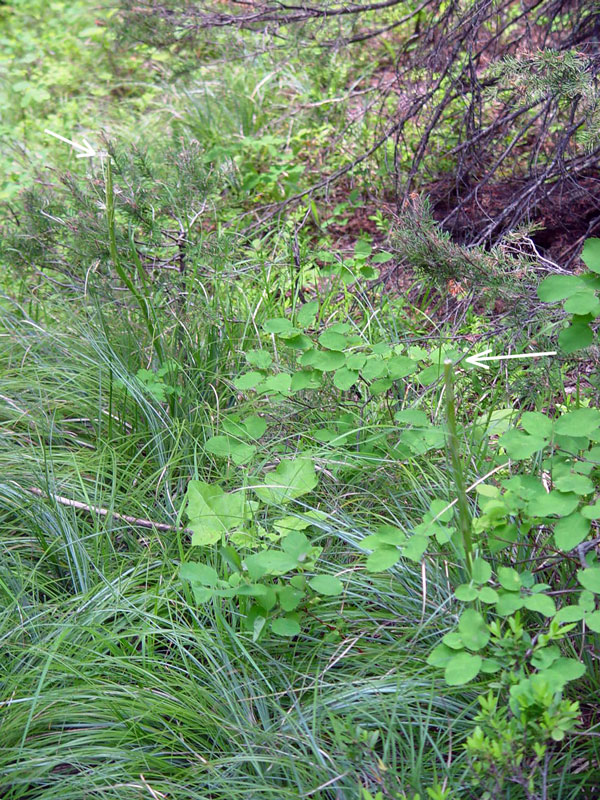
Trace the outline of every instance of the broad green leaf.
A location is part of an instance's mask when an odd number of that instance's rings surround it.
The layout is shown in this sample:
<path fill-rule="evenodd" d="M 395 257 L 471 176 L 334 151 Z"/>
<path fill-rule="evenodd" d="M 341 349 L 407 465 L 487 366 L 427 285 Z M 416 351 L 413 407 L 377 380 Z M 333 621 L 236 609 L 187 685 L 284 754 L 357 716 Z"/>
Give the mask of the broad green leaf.
<path fill-rule="evenodd" d="M 311 549 L 311 545 L 305 534 L 299 530 L 294 530 L 282 539 L 281 544 L 283 550 L 301 564 L 305 560 Z"/>
<path fill-rule="evenodd" d="M 249 461 L 253 457 L 256 452 L 256 447 L 239 441 L 228 436 L 219 435 L 207 439 L 205 443 L 205 450 L 210 453 L 218 457 L 232 460 L 235 464 L 239 466 Z"/>
<path fill-rule="evenodd" d="M 445 668 L 451 659 L 456 656 L 456 651 L 450 648 L 443 643 L 436 646 L 430 653 L 427 659 L 429 665 L 441 668 Z"/>
<path fill-rule="evenodd" d="M 290 387 L 290 391 L 294 393 L 309 388 L 318 388 L 322 382 L 322 373 L 312 370 L 302 370 L 297 372 L 292 375 Z"/>
<path fill-rule="evenodd" d="M 461 636 L 458 632 L 454 631 L 447 634 L 443 636 L 443 643 L 447 646 L 454 650 L 464 650 L 464 644 Z"/>
<path fill-rule="evenodd" d="M 289 319 L 285 318 L 274 318 L 266 321 L 263 325 L 263 329 L 268 333 L 277 334 L 284 333 L 291 330 L 294 327 Z"/>
<path fill-rule="evenodd" d="M 295 618 L 287 617 L 282 617 L 273 620 L 271 623 L 271 630 L 277 635 L 287 637 L 293 637 L 299 635 L 301 630 L 298 622 Z"/>
<path fill-rule="evenodd" d="M 384 251 L 375 255 L 371 259 L 373 263 L 386 263 L 394 258 L 393 254 Z"/>
<path fill-rule="evenodd" d="M 400 560 L 401 554 L 398 548 L 386 546 L 377 549 L 372 552 L 367 559 L 366 564 L 366 570 L 370 572 L 381 572 L 395 565 Z"/>
<path fill-rule="evenodd" d="M 369 265 L 361 265 L 359 271 L 360 275 L 367 280 L 373 280 L 379 277 L 379 270 Z"/>
<path fill-rule="evenodd" d="M 462 639 L 464 646 L 470 650 L 476 651 L 482 649 L 488 642 L 490 638 L 490 634 L 482 615 L 477 611 L 473 609 L 466 609 L 462 614 L 459 621 L 458 630 Z"/>
<path fill-rule="evenodd" d="M 283 551 L 275 550 L 265 550 L 246 557 L 245 562 L 246 567 L 251 580 L 256 581 L 266 575 L 282 575 L 294 569 L 298 566 L 298 560 L 292 555 Z"/>
<path fill-rule="evenodd" d="M 591 613 L 595 609 L 596 601 L 594 593 L 589 590 L 585 589 L 581 591 L 580 596 L 578 601 L 578 605 L 587 613 Z"/>
<path fill-rule="evenodd" d="M 216 544 L 223 537 L 223 529 L 218 523 L 214 524 L 204 520 L 191 520 L 188 526 L 192 533 L 192 544 L 196 547 L 207 547 L 212 544 Z"/>
<path fill-rule="evenodd" d="M 573 492 L 581 496 L 594 492 L 594 485 L 590 479 L 583 475 L 572 472 L 558 476 L 554 479 L 554 483 L 557 489 L 563 492 Z"/>
<path fill-rule="evenodd" d="M 506 590 L 510 592 L 518 592 L 522 585 L 521 579 L 519 574 L 515 569 L 508 567 L 499 567 L 497 574 L 500 585 Z"/>
<path fill-rule="evenodd" d="M 215 588 L 203 586 L 200 584 L 195 583 L 191 583 L 191 586 L 194 597 L 195 602 L 200 605 L 209 601 L 215 597 L 216 592 Z"/>
<path fill-rule="evenodd" d="M 277 601 L 277 595 L 274 586 L 265 586 L 257 584 L 251 587 L 253 591 L 250 596 L 254 596 L 258 605 L 267 612 L 273 609 Z"/>
<path fill-rule="evenodd" d="M 189 482 L 186 494 L 186 513 L 190 520 L 189 525 L 193 532 L 192 545 L 204 546 L 215 543 L 227 532 L 243 524 L 245 520 L 249 518 L 250 510 L 246 503 L 244 492 L 225 493 L 219 486 L 193 480 Z"/>
<path fill-rule="evenodd" d="M 296 458 L 298 459 L 281 461 L 275 470 L 268 475 L 264 485 L 255 487 L 254 490 L 260 499 L 268 503 L 286 503 L 313 490 L 318 482 L 313 463 L 307 458 Z"/>
<path fill-rule="evenodd" d="M 233 590 L 237 596 L 246 597 L 251 597 L 255 598 L 259 606 L 266 611 L 270 610 L 275 606 L 277 599 L 276 593 L 274 587 L 257 584 L 242 584 Z"/>
<path fill-rule="evenodd" d="M 298 312 L 296 317 L 298 325 L 303 328 L 306 328 L 312 325 L 318 313 L 319 307 L 319 302 L 316 300 L 312 300 L 303 305 Z"/>
<path fill-rule="evenodd" d="M 506 592 L 500 594 L 496 604 L 496 611 L 499 616 L 509 616 L 513 614 L 524 606 L 524 598 L 521 597 L 520 593 L 512 592 Z"/>
<path fill-rule="evenodd" d="M 318 575 L 308 581 L 310 587 L 319 594 L 327 596 L 337 596 L 343 593 L 343 584 L 341 580 L 333 576 L 327 575 Z"/>
<path fill-rule="evenodd" d="M 406 540 L 406 543 L 403 547 L 402 553 L 404 557 L 416 562 L 420 562 L 427 548 L 428 544 L 427 537 L 418 534 L 414 534 Z"/>
<path fill-rule="evenodd" d="M 422 386 L 428 386 L 438 380 L 443 371 L 443 364 L 435 364 L 428 367 L 419 372 L 416 377 L 416 381 Z"/>
<path fill-rule="evenodd" d="M 578 679 L 585 673 L 586 669 L 585 665 L 573 658 L 560 657 L 552 664 L 550 668 L 544 671 L 543 675 L 548 679 L 550 684 L 556 686 L 557 690 L 566 683 Z"/>
<path fill-rule="evenodd" d="M 335 372 L 333 380 L 334 385 L 340 390 L 345 391 L 349 389 L 354 385 L 355 385 L 359 378 L 358 372 L 351 370 L 346 367 L 343 367 Z"/>
<path fill-rule="evenodd" d="M 579 498 L 576 494 L 553 490 L 547 493 L 540 485 L 540 490 L 529 502 L 527 507 L 528 513 L 532 516 L 566 516 L 573 512 L 579 504 Z"/>
<path fill-rule="evenodd" d="M 595 611 L 595 612 L 588 614 L 585 619 L 587 625 L 589 629 L 596 633 L 600 633 L 600 611 Z"/>
<path fill-rule="evenodd" d="M 537 293 L 539 298 L 542 302 L 553 303 L 567 298 L 585 288 L 585 284 L 577 276 L 571 275 L 551 275 L 543 280 L 538 287 Z"/>
<path fill-rule="evenodd" d="M 499 671 L 503 668 L 503 664 L 500 660 L 493 658 L 484 658 L 482 663 L 481 670 L 484 674 L 493 674 Z"/>
<path fill-rule="evenodd" d="M 572 436 L 588 436 L 600 426 L 600 410 L 593 408 L 580 408 L 563 414 L 555 423 L 555 430 L 557 434 Z"/>
<path fill-rule="evenodd" d="M 497 603 L 499 599 L 499 595 L 495 590 L 488 586 L 484 586 L 479 589 L 478 595 L 481 601 L 489 604 L 493 603 Z"/>
<path fill-rule="evenodd" d="M 473 560 L 471 577 L 474 582 L 480 584 L 486 583 L 490 580 L 492 572 L 491 566 L 482 558 L 477 558 Z"/>
<path fill-rule="evenodd" d="M 436 518 L 435 519 L 440 522 L 449 522 L 453 518 L 454 510 L 451 506 L 450 509 L 447 501 L 439 499 L 434 499 L 430 504 L 428 512 L 425 517 L 425 521 Z"/>
<path fill-rule="evenodd" d="M 267 428 L 267 424 L 266 420 L 256 415 L 252 415 L 242 421 L 243 426 L 249 436 L 253 439 L 258 439 L 263 436 Z"/>
<path fill-rule="evenodd" d="M 302 531 L 311 526 L 311 521 L 301 517 L 289 515 L 273 522 L 273 528 L 281 534 L 285 536 L 293 531 Z"/>
<path fill-rule="evenodd" d="M 388 375 L 390 379 L 397 380 L 407 376 L 415 372 L 418 366 L 417 362 L 410 358 L 403 356 L 393 356 L 387 363 Z"/>
<path fill-rule="evenodd" d="M 268 369 L 272 362 L 272 356 L 267 350 L 250 350 L 245 353 L 246 358 L 249 363 L 259 369 Z"/>
<path fill-rule="evenodd" d="M 304 597 L 304 593 L 290 585 L 287 586 L 281 587 L 278 592 L 279 601 L 282 609 L 287 612 L 294 611 L 298 606 Z"/>
<path fill-rule="evenodd" d="M 422 410 L 416 409 L 406 409 L 396 413 L 394 416 L 394 420 L 398 422 L 417 427 L 430 427 L 431 423 L 428 416 Z"/>
<path fill-rule="evenodd" d="M 182 580 L 186 580 L 192 583 L 196 583 L 208 587 L 216 587 L 219 579 L 216 570 L 208 565 L 198 562 L 187 562 L 180 565 L 179 575 Z"/>
<path fill-rule="evenodd" d="M 560 650 L 556 645 L 553 644 L 547 645 L 531 654 L 531 664 L 539 670 L 543 670 L 549 668 L 560 656 Z"/>
<path fill-rule="evenodd" d="M 386 355 L 392 352 L 392 346 L 387 342 L 378 342 L 378 343 L 371 345 L 371 350 L 373 354 L 380 355 Z"/>
<path fill-rule="evenodd" d="M 499 438 L 498 444 L 504 448 L 510 458 L 518 460 L 529 458 L 534 453 L 544 449 L 548 443 L 547 439 L 543 437 L 530 435 L 516 429 L 512 429 Z"/>
<path fill-rule="evenodd" d="M 534 594 L 524 598 L 524 607 L 531 611 L 538 612 L 545 616 L 550 617 L 556 613 L 556 609 L 554 601 L 550 596 L 543 594 Z"/>
<path fill-rule="evenodd" d="M 578 275 L 585 284 L 587 288 L 591 288 L 597 291 L 600 291 L 600 275 L 590 272 L 589 272 Z"/>
<path fill-rule="evenodd" d="M 328 330 L 338 333 L 343 334 L 348 334 L 352 330 L 352 326 L 348 323 L 344 322 L 339 322 L 329 326 Z"/>
<path fill-rule="evenodd" d="M 367 356 L 361 353 L 357 353 L 355 354 L 347 355 L 346 360 L 346 367 L 351 370 L 356 371 L 361 370 L 365 364 L 367 360 Z"/>
<path fill-rule="evenodd" d="M 585 506 L 580 510 L 581 515 L 588 519 L 593 520 L 600 519 L 600 500 L 593 505 Z"/>
<path fill-rule="evenodd" d="M 539 412 L 524 412 L 520 421 L 521 425 L 529 434 L 547 439 L 551 438 L 552 434 L 553 424 L 551 420 L 545 415 Z"/>
<path fill-rule="evenodd" d="M 490 413 L 480 414 L 476 421 L 476 425 L 480 427 L 484 427 L 485 435 L 490 436 L 504 434 L 510 427 L 511 420 L 516 416 L 516 410 L 510 407 L 508 408 L 500 408 L 496 409 Z"/>
<path fill-rule="evenodd" d="M 302 333 L 296 333 L 293 335 L 281 335 L 281 338 L 284 339 L 287 347 L 297 350 L 306 351 L 313 347 L 313 342 L 309 337 Z"/>
<path fill-rule="evenodd" d="M 581 256 L 588 269 L 595 273 L 600 273 L 600 239 L 596 238 L 589 238 L 585 241 Z"/>
<path fill-rule="evenodd" d="M 406 540 L 406 535 L 401 529 L 391 525 L 380 525 L 374 534 L 370 534 L 360 541 L 362 544 L 372 549 L 374 549 L 382 545 L 399 546 L 403 544 Z"/>
<path fill-rule="evenodd" d="M 326 264 L 337 263 L 338 258 L 335 254 L 325 251 L 317 251 L 314 257 Z"/>
<path fill-rule="evenodd" d="M 463 685 L 471 681 L 479 674 L 482 664 L 482 656 L 471 654 L 464 651 L 453 656 L 448 662 L 445 669 L 445 679 L 447 684 L 453 686 Z"/>
<path fill-rule="evenodd" d="M 584 610 L 579 606 L 563 606 L 556 614 L 553 621 L 563 624 L 576 622 L 580 621 L 584 618 L 585 614 Z"/>
<path fill-rule="evenodd" d="M 389 390 L 393 383 L 390 379 L 378 379 L 369 385 L 369 390 L 372 395 L 376 395 L 381 394 Z"/>
<path fill-rule="evenodd" d="M 457 599 L 462 602 L 470 602 L 477 598 L 479 593 L 476 587 L 471 584 L 465 584 L 460 585 L 456 588 L 454 593 L 456 598 Z"/>
<path fill-rule="evenodd" d="M 319 442 L 328 443 L 333 441 L 337 439 L 339 444 L 340 439 L 339 435 L 337 431 L 329 428 L 322 428 L 320 429 L 315 429 L 310 432 L 313 437 Z"/>
<path fill-rule="evenodd" d="M 372 246 L 368 242 L 363 239 L 359 239 L 356 243 L 354 249 L 354 254 L 355 258 L 366 259 L 372 252 Z"/>
<path fill-rule="evenodd" d="M 318 338 L 319 343 L 325 348 L 336 351 L 341 351 L 345 349 L 348 343 L 347 337 L 334 331 L 324 331 Z"/>
<path fill-rule="evenodd" d="M 236 587 L 238 597 L 239 596 L 249 596 L 257 598 L 262 597 L 266 595 L 270 587 L 260 584 L 247 584 L 243 583 Z"/>
<path fill-rule="evenodd" d="M 362 375 L 365 380 L 372 381 L 384 375 L 387 370 L 386 362 L 378 356 L 369 356 L 362 370 Z"/>
<path fill-rule="evenodd" d="M 562 330 L 559 335 L 558 342 L 563 351 L 568 354 L 573 353 L 579 349 L 588 348 L 593 342 L 593 332 L 587 323 L 583 322 L 573 322 L 570 326 Z"/>
<path fill-rule="evenodd" d="M 432 449 L 438 449 L 444 446 L 445 442 L 445 434 L 443 430 L 431 426 L 427 428 L 414 428 L 403 432 L 401 436 L 400 443 L 409 447 L 413 453 L 420 455 L 425 453 Z"/>
<path fill-rule="evenodd" d="M 555 434 L 554 439 L 554 443 L 556 447 L 564 451 L 572 454 L 573 453 L 584 451 L 588 449 L 590 444 L 590 439 L 585 436 L 570 436 L 558 434 Z M 600 429 L 596 428 L 589 436 L 596 437 L 600 436 Z"/>
<path fill-rule="evenodd" d="M 574 548 L 586 539 L 590 530 L 590 522 L 577 512 L 575 512 L 570 515 L 562 518 L 554 525 L 554 540 L 557 547 L 564 551 L 568 551 Z"/>
<path fill-rule="evenodd" d="M 274 393 L 287 394 L 291 391 L 291 375 L 284 373 L 278 373 L 280 374 L 268 376 L 258 388 L 257 386 L 257 392 L 260 394 Z"/>
<path fill-rule="evenodd" d="M 309 365 L 322 372 L 327 372 L 337 370 L 344 366 L 345 362 L 345 356 L 342 352 L 331 350 L 308 351 L 311 355 Z M 306 365 L 304 361 L 301 362 Z"/>
<path fill-rule="evenodd" d="M 582 315 L 591 314 L 596 316 L 600 305 L 595 292 L 591 287 L 578 292 L 567 299 L 564 304 L 564 310 L 569 313 Z"/>
<path fill-rule="evenodd" d="M 579 582 L 583 587 L 596 594 L 600 594 L 600 567 L 593 567 L 577 571 L 577 575 Z"/>
<path fill-rule="evenodd" d="M 263 381 L 265 376 L 261 373 L 256 371 L 251 371 L 240 376 L 233 381 L 235 387 L 240 391 L 247 391 L 254 388 Z"/>

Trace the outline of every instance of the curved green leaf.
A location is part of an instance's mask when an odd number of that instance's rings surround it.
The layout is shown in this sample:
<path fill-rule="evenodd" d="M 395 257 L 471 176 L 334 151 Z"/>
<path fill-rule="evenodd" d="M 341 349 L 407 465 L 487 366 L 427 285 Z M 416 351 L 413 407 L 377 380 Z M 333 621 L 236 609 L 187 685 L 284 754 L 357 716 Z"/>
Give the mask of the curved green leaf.
<path fill-rule="evenodd" d="M 452 657 L 448 662 L 445 669 L 445 679 L 447 684 L 453 686 L 463 685 L 471 681 L 479 674 L 482 664 L 482 660 L 481 656 L 469 653 L 463 651 Z"/>

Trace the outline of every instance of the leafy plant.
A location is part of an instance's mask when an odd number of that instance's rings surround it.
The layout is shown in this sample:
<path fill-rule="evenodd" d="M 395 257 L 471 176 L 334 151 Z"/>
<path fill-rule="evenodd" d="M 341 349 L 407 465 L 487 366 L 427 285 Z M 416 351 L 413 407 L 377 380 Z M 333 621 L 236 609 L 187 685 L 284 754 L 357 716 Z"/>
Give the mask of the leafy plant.
<path fill-rule="evenodd" d="M 292 514 L 272 518 L 272 514 L 315 489 L 318 480 L 311 461 L 305 457 L 292 460 L 282 460 L 262 484 L 258 483 L 251 488 L 261 502 L 246 499 L 246 491 L 226 493 L 220 487 L 197 481 L 190 482 L 186 495 L 186 512 L 192 532 L 192 545 L 205 547 L 220 543 L 219 553 L 222 575 L 210 565 L 200 562 L 187 562 L 181 565 L 180 577 L 191 585 L 196 602 L 203 603 L 217 597 L 238 599 L 245 629 L 251 631 L 255 641 L 264 633 L 267 621 L 272 632 L 280 636 L 296 636 L 300 634 L 304 613 L 310 607 L 317 611 L 320 598 L 335 597 L 342 594 L 344 587 L 340 578 L 327 574 L 316 574 L 308 579 L 306 571 L 314 571 L 323 547 L 312 545 L 306 534 L 319 521 L 319 515 L 314 512 Z"/>
<path fill-rule="evenodd" d="M 581 257 L 588 270 L 580 275 L 564 274 L 550 275 L 541 282 L 538 288 L 538 298 L 544 302 L 551 303 L 562 302 L 563 308 L 570 317 L 569 324 L 561 330 L 558 339 L 559 344 L 565 353 L 572 353 L 592 345 L 595 340 L 595 333 L 591 323 L 600 315 L 600 300 L 598 296 L 600 289 L 600 239 L 591 238 L 586 240 Z"/>

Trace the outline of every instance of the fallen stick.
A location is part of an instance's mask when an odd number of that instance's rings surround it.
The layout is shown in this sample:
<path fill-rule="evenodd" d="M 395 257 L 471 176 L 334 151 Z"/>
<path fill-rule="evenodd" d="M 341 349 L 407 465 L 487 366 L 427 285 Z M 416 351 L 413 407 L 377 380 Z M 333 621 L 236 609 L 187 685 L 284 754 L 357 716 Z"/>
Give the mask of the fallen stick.
<path fill-rule="evenodd" d="M 52 494 L 47 493 L 36 487 L 28 487 L 28 490 L 35 495 L 44 498 L 49 498 L 62 505 L 85 511 L 102 516 L 106 516 L 110 515 L 138 527 L 168 532 L 177 531 L 187 533 L 192 533 L 191 529 L 185 528 L 181 528 L 165 523 L 156 522 L 119 513 L 106 508 L 94 506 L 78 501 Z"/>

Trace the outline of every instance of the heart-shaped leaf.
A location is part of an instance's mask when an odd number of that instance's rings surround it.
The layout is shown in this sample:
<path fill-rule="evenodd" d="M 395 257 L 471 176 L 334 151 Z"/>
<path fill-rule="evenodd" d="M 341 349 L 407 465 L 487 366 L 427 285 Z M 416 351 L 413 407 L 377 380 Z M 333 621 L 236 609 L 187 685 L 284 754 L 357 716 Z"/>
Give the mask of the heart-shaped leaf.
<path fill-rule="evenodd" d="M 298 459 L 281 461 L 275 470 L 268 475 L 263 486 L 256 486 L 254 490 L 262 501 L 273 504 L 286 503 L 311 491 L 317 486 L 318 479 L 312 462 L 307 458 L 296 458 Z"/>
<path fill-rule="evenodd" d="M 447 684 L 453 686 L 463 685 L 471 681 L 479 674 L 482 664 L 482 660 L 481 656 L 469 653 L 463 651 L 449 659 L 445 669 L 445 679 Z"/>

